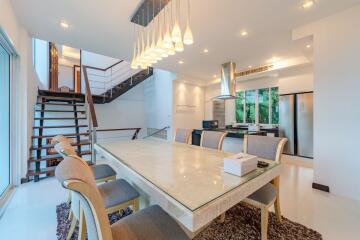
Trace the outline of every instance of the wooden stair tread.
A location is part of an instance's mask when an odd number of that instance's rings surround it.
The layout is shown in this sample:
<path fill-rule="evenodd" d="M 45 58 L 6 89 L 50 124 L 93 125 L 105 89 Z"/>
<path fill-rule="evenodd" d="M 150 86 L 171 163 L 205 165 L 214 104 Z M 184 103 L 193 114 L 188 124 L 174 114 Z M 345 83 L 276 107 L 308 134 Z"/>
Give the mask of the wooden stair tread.
<path fill-rule="evenodd" d="M 85 120 L 88 118 L 84 117 L 76 117 L 78 118 L 72 117 L 51 117 L 47 118 L 45 117 L 43 118 L 37 117 L 33 119 L 36 120 L 74 120 L 76 119 L 81 120 Z"/>
<path fill-rule="evenodd" d="M 64 134 L 60 134 L 67 137 L 87 136 L 90 135 L 88 134 L 90 133 L 84 132 L 82 133 L 76 133 Z M 52 138 L 56 136 L 57 135 L 48 135 L 36 136 L 36 135 L 31 137 L 34 139 L 43 138 Z"/>
<path fill-rule="evenodd" d="M 60 125 L 56 126 L 34 126 L 33 129 L 43 129 L 58 128 L 81 128 L 88 127 L 88 125 Z"/>
<path fill-rule="evenodd" d="M 85 105 L 83 104 L 75 104 L 67 103 L 69 104 L 64 103 L 48 102 L 38 102 L 35 104 L 40 105 L 47 105 L 62 106 L 78 106 L 80 107 Z"/>
<path fill-rule="evenodd" d="M 49 101 L 53 101 L 51 100 L 58 101 L 66 101 L 64 102 L 71 101 L 82 101 L 84 100 L 83 97 L 70 97 L 54 96 L 49 96 L 41 95 L 37 97 L 39 97 L 39 98 L 48 100 Z"/>
<path fill-rule="evenodd" d="M 53 167 L 48 167 L 40 169 L 40 171 L 32 170 L 28 170 L 27 176 L 29 177 L 43 174 L 50 173 L 54 172 L 56 168 L 56 166 L 51 166 Z"/>
<path fill-rule="evenodd" d="M 51 160 L 62 159 L 62 156 L 59 154 L 52 154 L 44 156 L 43 156 L 39 158 L 35 157 L 32 157 L 28 159 L 28 161 L 29 163 L 34 162 L 49 161 Z M 90 155 L 91 153 L 91 151 L 89 150 L 84 150 L 86 151 L 82 151 L 79 155 L 81 156 L 86 155 Z"/>
<path fill-rule="evenodd" d="M 49 149 L 54 147 L 54 144 L 45 144 L 47 145 L 37 146 L 33 146 L 29 149 L 32 150 L 36 150 Z M 88 145 L 91 143 L 87 140 L 83 140 L 85 141 L 81 141 L 78 143 L 73 143 L 70 145 L 75 146 L 81 146 Z"/>
<path fill-rule="evenodd" d="M 83 110 L 76 110 L 78 111 L 70 110 L 43 110 L 37 109 L 34 111 L 39 112 L 73 112 L 71 113 L 78 112 L 84 113 L 87 111 Z"/>

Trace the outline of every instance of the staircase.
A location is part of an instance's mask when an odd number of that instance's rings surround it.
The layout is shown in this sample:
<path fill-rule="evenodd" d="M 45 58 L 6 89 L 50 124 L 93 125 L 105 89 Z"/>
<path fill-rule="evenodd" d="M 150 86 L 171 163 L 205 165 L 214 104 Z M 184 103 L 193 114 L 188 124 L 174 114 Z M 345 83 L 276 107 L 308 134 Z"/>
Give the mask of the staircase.
<path fill-rule="evenodd" d="M 86 94 L 78 93 L 73 93 L 55 92 L 44 90 L 39 90 L 37 102 L 34 107 L 33 135 L 31 139 L 32 145 L 29 150 L 28 169 L 27 178 L 22 181 L 26 182 L 31 180 L 38 181 L 43 178 L 53 176 L 56 167 L 63 158 L 54 150 L 54 145 L 50 144 L 51 138 L 60 134 L 73 139 L 72 145 L 77 148 L 78 155 L 84 158 L 91 158 L 92 153 L 91 144 L 91 133 L 96 133 L 97 123 L 95 109 L 93 104 L 105 104 L 111 102 L 118 97 L 125 93 L 153 75 L 153 69 L 151 68 L 138 72 L 125 80 L 107 90 L 102 95 L 95 95 L 91 94 L 91 83 L 86 69 L 92 67 L 83 66 L 84 78 L 86 89 Z"/>
<path fill-rule="evenodd" d="M 150 69 L 143 70 L 137 73 L 113 87 L 104 92 L 103 94 L 99 95 L 93 95 L 93 97 L 94 103 L 99 104 L 103 104 L 112 102 L 114 100 L 136 86 L 153 75 L 153 68 L 148 68 Z"/>
<path fill-rule="evenodd" d="M 87 118 L 84 103 L 84 94 L 66 93 L 62 93 L 46 91 L 39 91 L 37 102 L 34 108 L 34 122 L 32 139 L 32 145 L 29 150 L 28 169 L 27 176 L 28 180 L 38 181 L 43 177 L 53 176 L 56 165 L 63 159 L 53 148 L 54 146 L 50 144 L 51 138 L 59 134 L 61 134 L 73 139 L 72 145 L 77 147 L 77 151 L 80 156 L 91 155 Z"/>

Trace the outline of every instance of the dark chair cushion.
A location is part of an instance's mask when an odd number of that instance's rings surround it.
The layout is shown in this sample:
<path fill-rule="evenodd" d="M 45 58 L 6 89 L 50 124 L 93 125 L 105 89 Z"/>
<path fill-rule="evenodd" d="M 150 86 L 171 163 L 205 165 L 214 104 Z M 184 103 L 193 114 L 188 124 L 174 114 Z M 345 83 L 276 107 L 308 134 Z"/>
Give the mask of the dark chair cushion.
<path fill-rule="evenodd" d="M 277 193 L 277 189 L 270 183 L 267 184 L 252 194 L 248 197 L 250 199 L 263 204 L 266 205 L 270 204 L 271 202 L 275 200 Z"/>
<path fill-rule="evenodd" d="M 110 208 L 115 206 L 129 201 L 135 199 L 139 197 L 139 193 L 126 181 L 123 179 L 117 179 L 117 180 L 101 184 L 97 187 L 102 197 L 104 202 L 105 208 Z"/>
<path fill-rule="evenodd" d="M 111 226 L 112 236 L 113 234 L 113 240 L 127 239 L 132 240 L 190 240 L 178 224 L 159 206 L 155 205 L 147 208 L 124 218 L 120 220 Z"/>
<path fill-rule="evenodd" d="M 110 177 L 115 176 L 116 176 L 116 173 L 113 168 L 106 164 L 96 164 L 98 165 L 93 165 L 91 166 L 94 176 L 96 180 Z"/>

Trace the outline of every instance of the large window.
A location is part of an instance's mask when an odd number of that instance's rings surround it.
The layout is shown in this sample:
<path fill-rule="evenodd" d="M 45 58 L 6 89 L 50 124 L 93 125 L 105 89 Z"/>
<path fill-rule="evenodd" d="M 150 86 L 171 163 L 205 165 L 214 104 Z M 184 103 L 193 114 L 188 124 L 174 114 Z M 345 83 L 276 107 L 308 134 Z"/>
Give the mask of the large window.
<path fill-rule="evenodd" d="M 1 107 L 0 116 L 0 196 L 3 194 L 10 184 L 10 136 L 9 132 L 10 126 L 10 54 L 0 45 L 0 109 Z"/>
<path fill-rule="evenodd" d="M 250 90 L 237 92 L 237 98 L 235 102 L 236 110 L 236 121 L 239 123 L 248 123 L 271 124 L 279 124 L 279 106 L 278 87 L 272 88 L 267 88 L 255 90 Z"/>

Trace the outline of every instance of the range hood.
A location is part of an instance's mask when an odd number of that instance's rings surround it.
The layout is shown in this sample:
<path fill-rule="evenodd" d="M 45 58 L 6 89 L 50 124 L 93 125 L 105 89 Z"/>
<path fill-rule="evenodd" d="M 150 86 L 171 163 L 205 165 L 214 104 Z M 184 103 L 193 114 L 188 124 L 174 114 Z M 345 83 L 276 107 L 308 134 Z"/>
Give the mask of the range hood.
<path fill-rule="evenodd" d="M 220 95 L 215 98 L 217 99 L 225 100 L 236 99 L 236 75 L 235 77 L 236 64 L 233 62 L 230 62 L 222 64 L 221 77 L 221 90 Z"/>

